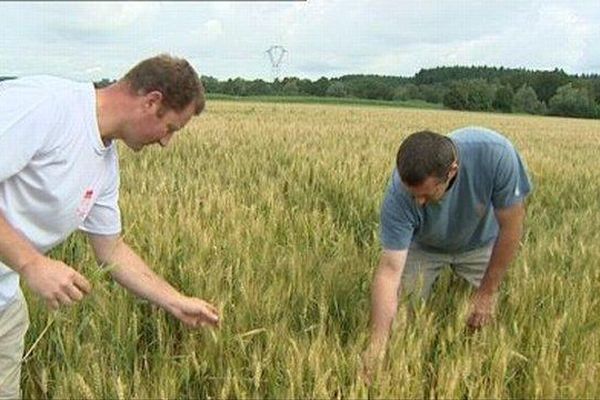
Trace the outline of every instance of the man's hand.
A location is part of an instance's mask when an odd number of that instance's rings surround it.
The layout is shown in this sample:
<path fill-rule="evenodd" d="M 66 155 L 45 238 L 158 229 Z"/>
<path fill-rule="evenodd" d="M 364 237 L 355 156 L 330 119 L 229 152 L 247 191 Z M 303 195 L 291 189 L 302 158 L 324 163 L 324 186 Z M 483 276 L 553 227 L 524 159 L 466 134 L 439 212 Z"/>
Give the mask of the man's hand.
<path fill-rule="evenodd" d="M 20 274 L 31 289 L 45 300 L 48 307 L 54 310 L 58 309 L 60 305 L 69 305 L 80 300 L 91 291 L 91 285 L 82 275 L 67 265 L 59 261 L 53 260 L 47 257 L 41 256 L 34 262 L 27 264 L 20 270 Z"/>
<path fill-rule="evenodd" d="M 495 305 L 494 296 L 479 293 L 475 293 L 471 301 L 471 313 L 467 321 L 467 325 L 470 331 L 476 331 L 492 321 L 494 313 Z"/>
<path fill-rule="evenodd" d="M 375 376 L 377 372 L 380 368 L 385 354 L 385 343 L 370 343 L 365 351 L 362 356 L 362 364 L 361 368 L 360 375 L 367 385 L 371 385 Z"/>
<path fill-rule="evenodd" d="M 171 313 L 189 327 L 201 327 L 208 325 L 215 327 L 219 327 L 219 321 L 218 310 L 210 304 L 200 299 L 186 296 L 181 296 L 173 306 L 168 308 Z"/>

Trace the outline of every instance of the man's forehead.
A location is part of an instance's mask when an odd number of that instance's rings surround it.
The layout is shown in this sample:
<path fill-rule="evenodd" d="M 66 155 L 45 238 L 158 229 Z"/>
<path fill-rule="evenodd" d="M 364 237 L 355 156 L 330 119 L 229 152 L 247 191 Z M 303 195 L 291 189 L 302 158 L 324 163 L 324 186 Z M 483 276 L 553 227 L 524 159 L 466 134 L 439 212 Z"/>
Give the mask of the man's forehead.
<path fill-rule="evenodd" d="M 439 179 L 435 177 L 429 176 L 420 184 L 419 185 L 411 186 L 403 182 L 404 185 L 409 189 L 414 192 L 417 191 L 426 191 L 434 188 L 440 183 Z"/>

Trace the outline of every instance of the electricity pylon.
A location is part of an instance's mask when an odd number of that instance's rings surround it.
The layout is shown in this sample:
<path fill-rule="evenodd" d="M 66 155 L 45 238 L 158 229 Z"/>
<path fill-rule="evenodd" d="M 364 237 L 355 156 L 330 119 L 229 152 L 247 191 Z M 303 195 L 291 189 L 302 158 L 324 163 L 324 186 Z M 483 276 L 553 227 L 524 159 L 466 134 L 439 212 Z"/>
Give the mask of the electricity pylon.
<path fill-rule="evenodd" d="M 288 51 L 282 46 L 278 45 L 272 45 L 266 52 L 269 57 L 271 64 L 272 68 L 273 80 L 278 79 L 281 71 L 281 67 L 283 59 L 285 55 Z"/>

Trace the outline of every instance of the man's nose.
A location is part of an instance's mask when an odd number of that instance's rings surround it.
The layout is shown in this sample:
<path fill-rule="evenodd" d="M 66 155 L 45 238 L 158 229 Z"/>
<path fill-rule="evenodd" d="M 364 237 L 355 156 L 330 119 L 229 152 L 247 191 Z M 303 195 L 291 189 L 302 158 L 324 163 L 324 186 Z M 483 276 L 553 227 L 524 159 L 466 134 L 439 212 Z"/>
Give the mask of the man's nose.
<path fill-rule="evenodd" d="M 164 136 L 159 140 L 159 144 L 163 147 L 166 147 L 169 143 L 173 135 L 172 134 L 168 134 Z"/>

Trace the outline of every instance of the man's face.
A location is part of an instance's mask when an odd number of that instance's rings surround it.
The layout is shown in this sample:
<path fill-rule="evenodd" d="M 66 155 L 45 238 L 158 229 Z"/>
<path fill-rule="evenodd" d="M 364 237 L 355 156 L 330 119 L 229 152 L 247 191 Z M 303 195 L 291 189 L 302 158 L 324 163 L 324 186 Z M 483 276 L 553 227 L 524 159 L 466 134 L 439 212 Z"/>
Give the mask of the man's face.
<path fill-rule="evenodd" d="M 151 92 L 140 102 L 140 106 L 137 113 L 137 117 L 129 126 L 129 131 L 124 140 L 128 147 L 135 151 L 139 151 L 145 146 L 154 144 L 158 144 L 163 147 L 167 146 L 175 132 L 179 130 L 185 126 L 194 114 L 195 106 L 191 104 L 179 113 L 162 106 L 162 96 L 159 92 Z M 159 95 L 151 96 L 153 93 L 158 93 Z"/>
<path fill-rule="evenodd" d="M 410 186 L 403 183 L 405 187 L 411 194 L 417 203 L 421 206 L 425 206 L 428 204 L 441 202 L 452 180 L 456 176 L 458 169 L 458 165 L 455 161 L 451 166 L 446 179 L 442 179 L 432 176 L 427 177 L 420 185 Z"/>

